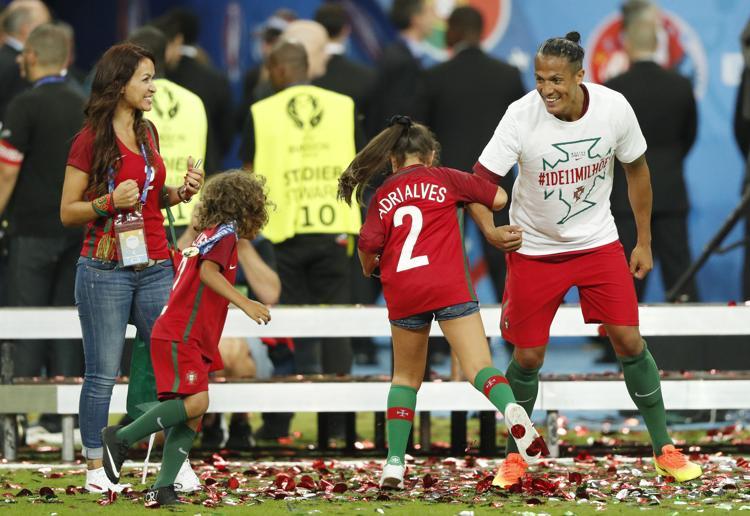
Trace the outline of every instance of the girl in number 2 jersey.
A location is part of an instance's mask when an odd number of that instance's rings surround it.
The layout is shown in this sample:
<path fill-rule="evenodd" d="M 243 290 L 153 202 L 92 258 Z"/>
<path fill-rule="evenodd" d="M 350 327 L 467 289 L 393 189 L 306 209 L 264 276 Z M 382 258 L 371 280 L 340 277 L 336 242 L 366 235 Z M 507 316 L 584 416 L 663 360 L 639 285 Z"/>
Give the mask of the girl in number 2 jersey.
<path fill-rule="evenodd" d="M 350 203 L 356 189 L 359 201 L 369 179 L 390 164 L 393 172 L 377 190 L 370 203 L 360 235 L 358 250 L 364 273 L 368 278 L 379 265 L 392 333 L 394 364 L 387 411 L 388 456 L 380 482 L 381 487 L 403 488 L 405 449 L 414 414 L 417 393 L 424 375 L 429 332 L 432 319 L 437 320 L 445 336 L 458 357 L 465 376 L 504 414 L 509 433 L 517 442 L 519 451 L 518 460 L 526 461 L 540 457 L 547 449 L 522 407 L 516 403 L 508 381 L 492 363 L 475 293 L 471 284 L 463 244 L 462 212 L 464 203 L 480 203 L 494 210 L 500 210 L 508 201 L 505 191 L 483 179 L 457 170 L 435 166 L 439 145 L 428 128 L 403 116 L 396 116 L 355 158 L 341 177 L 339 183 L 339 197 Z"/>

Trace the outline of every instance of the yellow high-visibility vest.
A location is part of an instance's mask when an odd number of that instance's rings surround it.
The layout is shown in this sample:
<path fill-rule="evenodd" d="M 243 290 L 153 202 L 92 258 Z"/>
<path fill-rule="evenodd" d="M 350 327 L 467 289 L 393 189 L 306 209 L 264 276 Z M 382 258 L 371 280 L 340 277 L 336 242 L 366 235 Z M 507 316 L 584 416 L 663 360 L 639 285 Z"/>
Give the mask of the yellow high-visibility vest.
<path fill-rule="evenodd" d="M 269 212 L 269 221 L 263 231 L 264 236 L 275 244 L 299 234 L 321 233 L 334 234 L 357 234 L 361 224 L 360 210 L 356 203 L 351 207 L 336 199 L 339 177 L 355 156 L 354 102 L 350 97 L 310 85 L 296 85 L 251 105 L 255 138 L 253 172 L 266 177 L 269 198 L 276 206 Z"/>
<path fill-rule="evenodd" d="M 202 100 L 195 94 L 183 87 L 167 79 L 159 78 L 154 81 L 157 90 L 154 96 L 151 111 L 144 112 L 144 116 L 153 122 L 158 131 L 160 147 L 159 151 L 164 161 L 167 175 L 165 185 L 182 187 L 187 169 L 187 158 L 191 155 L 196 162 L 199 158 L 205 161 L 208 124 L 206 112 Z M 190 223 L 194 208 L 199 198 L 200 193 L 193 197 L 189 203 L 179 203 L 171 208 L 177 226 L 184 226 Z M 163 210 L 165 225 L 168 224 L 166 212 Z"/>

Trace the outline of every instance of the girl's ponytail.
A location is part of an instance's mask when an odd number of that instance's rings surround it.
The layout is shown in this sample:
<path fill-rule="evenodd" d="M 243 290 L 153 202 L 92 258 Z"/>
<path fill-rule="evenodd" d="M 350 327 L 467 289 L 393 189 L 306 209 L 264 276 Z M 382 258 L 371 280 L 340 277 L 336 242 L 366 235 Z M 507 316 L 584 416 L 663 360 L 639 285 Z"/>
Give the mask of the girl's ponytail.
<path fill-rule="evenodd" d="M 351 205 L 353 194 L 357 191 L 356 198 L 358 203 L 362 203 L 362 195 L 366 186 L 374 175 L 386 169 L 391 157 L 395 157 L 397 163 L 403 164 L 407 154 L 415 154 L 425 161 L 430 153 L 439 151 L 439 147 L 432 134 L 426 126 L 413 122 L 408 116 L 396 115 L 389 120 L 389 125 L 369 142 L 355 157 L 351 163 L 339 178 L 338 198 Z"/>

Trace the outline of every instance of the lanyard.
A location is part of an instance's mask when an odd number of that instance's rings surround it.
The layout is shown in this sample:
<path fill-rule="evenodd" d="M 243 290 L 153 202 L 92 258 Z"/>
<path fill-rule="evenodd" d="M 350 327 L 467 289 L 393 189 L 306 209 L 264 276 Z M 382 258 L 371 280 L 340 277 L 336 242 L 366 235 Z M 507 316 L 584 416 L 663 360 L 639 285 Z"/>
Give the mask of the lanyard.
<path fill-rule="evenodd" d="M 45 84 L 58 83 L 65 81 L 65 77 L 61 75 L 54 75 L 48 76 L 42 78 L 38 80 L 33 84 L 33 88 L 36 88 Z"/>
<path fill-rule="evenodd" d="M 144 171 L 146 178 L 140 200 L 141 205 L 145 205 L 150 185 L 155 175 L 155 172 L 153 168 L 149 163 L 147 155 L 145 151 L 145 147 L 142 142 L 140 145 L 141 153 L 145 163 Z M 111 166 L 108 171 L 108 188 L 110 195 L 115 189 L 114 171 Z"/>
<path fill-rule="evenodd" d="M 203 242 L 195 244 L 198 248 L 201 255 L 207 254 L 216 244 L 220 239 L 230 234 L 236 234 L 237 229 L 236 222 L 233 221 L 227 224 L 221 224 L 215 234 Z"/>

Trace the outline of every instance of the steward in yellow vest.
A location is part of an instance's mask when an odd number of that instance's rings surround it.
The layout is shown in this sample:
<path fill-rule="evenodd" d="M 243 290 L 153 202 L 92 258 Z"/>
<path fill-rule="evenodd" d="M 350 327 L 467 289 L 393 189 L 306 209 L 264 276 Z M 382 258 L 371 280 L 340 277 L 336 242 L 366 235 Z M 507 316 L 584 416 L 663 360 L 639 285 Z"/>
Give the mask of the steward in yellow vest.
<path fill-rule="evenodd" d="M 278 93 L 253 104 L 246 119 L 240 151 L 240 157 L 245 167 L 266 178 L 269 198 L 275 204 L 263 233 L 274 245 L 277 268 L 282 283 L 281 304 L 293 305 L 347 304 L 351 302 L 350 285 L 351 257 L 348 246 L 362 224 L 358 206 L 350 207 L 336 198 L 338 179 L 356 154 L 355 135 L 357 124 L 353 99 L 349 97 L 307 84 L 308 64 L 305 48 L 299 43 L 283 40 L 269 54 L 267 62 L 271 84 Z M 327 338 L 323 344 L 320 339 L 295 339 L 295 365 L 298 373 L 329 373 L 348 374 L 351 368 L 352 354 L 349 339 Z"/>
<path fill-rule="evenodd" d="M 152 109 L 143 115 L 153 122 L 159 131 L 160 154 L 164 161 L 167 174 L 165 185 L 170 186 L 179 186 L 183 184 L 188 155 L 196 159 L 205 160 L 208 124 L 205 109 L 200 97 L 183 87 L 165 78 L 154 79 L 157 90 L 153 98 Z M 189 203 L 180 203 L 171 208 L 177 227 L 186 226 L 190 223 L 194 207 L 199 201 L 200 193 L 193 196 Z M 165 224 L 168 224 L 165 213 Z"/>
<path fill-rule="evenodd" d="M 350 97 L 307 84 L 296 84 L 252 105 L 243 136 L 241 156 L 246 165 L 256 173 L 266 177 L 269 199 L 276 205 L 263 232 L 264 236 L 276 244 L 299 234 L 357 234 L 362 223 L 358 206 L 351 207 L 336 198 L 338 179 L 355 155 L 355 117 L 354 102 Z"/>

